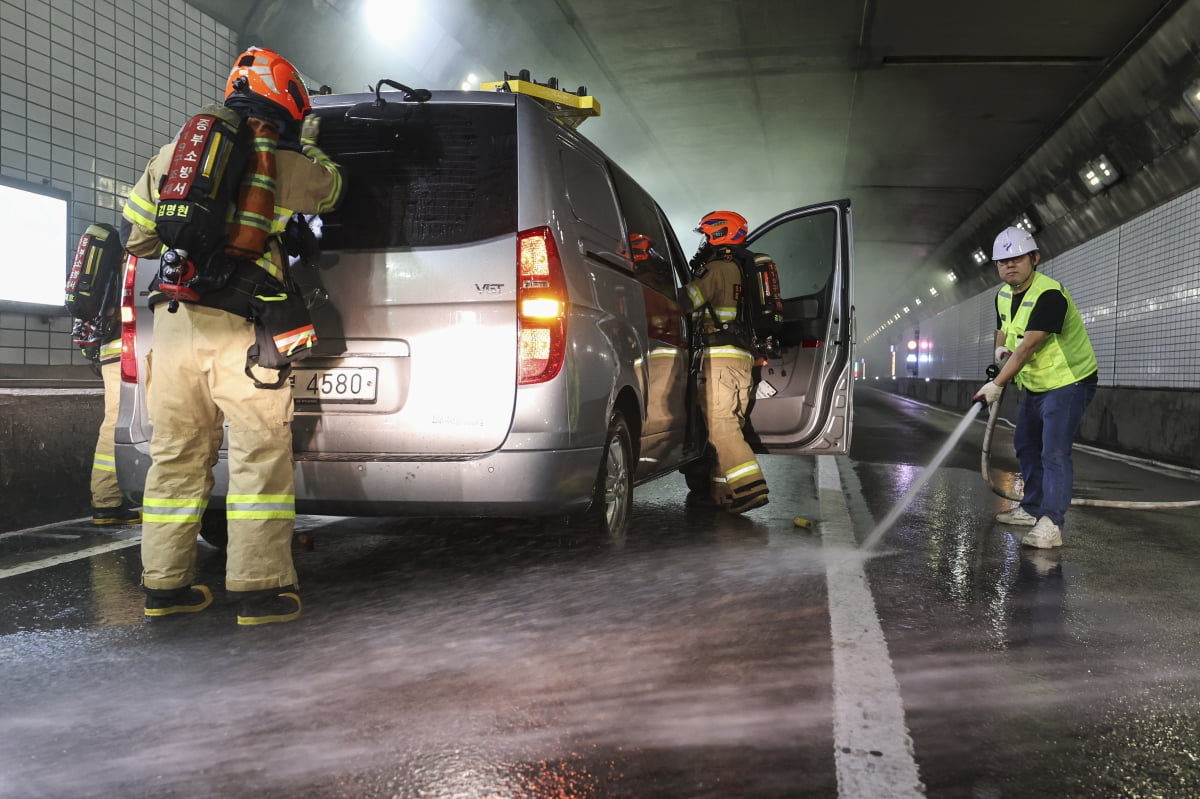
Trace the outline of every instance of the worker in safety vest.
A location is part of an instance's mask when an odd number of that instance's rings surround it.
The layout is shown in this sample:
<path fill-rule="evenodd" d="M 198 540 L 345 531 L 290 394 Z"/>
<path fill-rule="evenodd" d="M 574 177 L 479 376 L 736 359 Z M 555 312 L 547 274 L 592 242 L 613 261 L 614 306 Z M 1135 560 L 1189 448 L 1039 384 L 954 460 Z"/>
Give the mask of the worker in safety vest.
<path fill-rule="evenodd" d="M 995 238 L 992 255 L 1004 285 L 996 295 L 995 361 L 1001 366 L 999 373 L 974 396 L 991 404 L 999 399 L 1002 388 L 1012 382 L 1024 390 L 1013 439 L 1024 482 L 1024 494 L 1019 506 L 996 517 L 1001 523 L 1033 527 L 1021 540 L 1023 545 L 1040 548 L 1061 547 L 1065 513 L 1070 505 L 1073 479 L 1071 448 L 1085 411 L 1097 391 L 1097 360 L 1079 311 L 1064 285 L 1035 270 L 1041 259 L 1033 235 L 1017 227 L 1008 227 Z"/>
<path fill-rule="evenodd" d="M 697 268 L 687 290 L 702 338 L 702 364 L 698 382 L 702 413 L 707 426 L 709 442 L 717 455 L 711 474 L 711 499 L 726 511 L 740 514 L 768 503 L 768 489 L 761 468 L 743 433 L 753 386 L 752 372 L 754 361 L 748 320 L 741 318 L 743 272 L 737 260 L 754 257 L 744 248 L 749 226 L 744 217 L 732 211 L 715 211 L 703 216 L 696 230 L 705 236 L 706 261 Z"/>
<path fill-rule="evenodd" d="M 279 239 L 294 212 L 313 214 L 333 209 L 343 194 L 342 170 L 317 147 L 318 126 L 304 83 L 291 63 L 271 50 L 254 46 L 238 57 L 226 84 L 225 105 L 237 111 L 254 133 L 254 151 L 243 174 L 225 253 L 235 244 L 248 253 L 225 285 L 169 307 L 156 279 L 148 302 L 154 311 L 153 349 L 147 401 L 153 428 L 150 452 L 152 459 L 143 497 L 142 581 L 146 594 L 145 613 L 148 619 L 200 611 L 212 602 L 208 586 L 193 584 L 197 535 L 210 495 L 224 423 L 228 425 L 228 464 L 226 593 L 241 600 L 237 620 L 241 626 L 290 621 L 300 616 L 301 604 L 291 550 L 295 518 L 291 423 L 293 407 L 289 386 L 271 387 L 263 367 L 251 368 L 246 355 L 257 339 L 251 303 L 257 298 L 285 299 L 287 261 Z M 162 176 L 172 167 L 174 141 L 160 149 L 133 188 L 124 210 L 127 249 L 141 257 L 156 258 L 164 248 L 156 232 L 156 208 Z"/>

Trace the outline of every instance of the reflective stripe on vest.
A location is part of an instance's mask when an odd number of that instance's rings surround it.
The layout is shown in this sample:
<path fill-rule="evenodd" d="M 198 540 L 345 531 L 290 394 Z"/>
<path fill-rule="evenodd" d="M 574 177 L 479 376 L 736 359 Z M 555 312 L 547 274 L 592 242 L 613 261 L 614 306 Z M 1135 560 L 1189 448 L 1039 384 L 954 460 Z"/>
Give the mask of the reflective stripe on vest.
<path fill-rule="evenodd" d="M 1041 347 L 1015 376 L 1014 381 L 1018 386 L 1034 392 L 1042 392 L 1069 385 L 1089 376 L 1096 371 L 1098 364 L 1079 311 L 1065 287 L 1046 275 L 1034 271 L 1032 280 L 1014 316 L 1012 312 L 1013 289 L 1006 285 L 997 293 L 996 306 L 1006 338 L 1006 346 L 1013 351 L 1017 349 L 1028 325 L 1030 316 L 1038 298 L 1047 290 L 1059 290 L 1068 303 L 1061 334 L 1049 334 Z"/>

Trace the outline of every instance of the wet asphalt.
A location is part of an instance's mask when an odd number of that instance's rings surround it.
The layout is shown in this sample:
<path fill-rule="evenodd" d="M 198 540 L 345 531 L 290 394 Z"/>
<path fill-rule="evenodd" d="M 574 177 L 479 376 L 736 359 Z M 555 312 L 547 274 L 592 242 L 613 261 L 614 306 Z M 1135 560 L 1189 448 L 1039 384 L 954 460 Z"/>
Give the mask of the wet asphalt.
<path fill-rule="evenodd" d="M 1197 797 L 1200 789 L 1200 510 L 1071 509 L 1062 550 L 1030 551 L 991 516 L 1010 505 L 992 493 L 979 475 L 982 424 L 975 424 L 868 557 L 838 541 L 838 528 L 861 542 L 902 496 L 962 417 L 865 388 L 857 391 L 854 448 L 849 458 L 765 457 L 772 503 L 739 518 L 688 505 L 681 477 L 638 488 L 630 537 L 613 543 L 562 526 L 499 521 L 302 517 L 297 527 L 313 544 L 295 548 L 306 609 L 296 623 L 241 629 L 221 589 L 222 554 L 202 548 L 198 579 L 214 587 L 214 606 L 193 616 L 143 623 L 136 527 L 102 529 L 80 520 L 0 535 L 0 797 Z M 1143 501 L 1200 499 L 1200 480 L 1076 451 L 1076 496 Z M 1015 480 L 1009 431 L 996 432 L 992 466 L 1001 483 Z"/>

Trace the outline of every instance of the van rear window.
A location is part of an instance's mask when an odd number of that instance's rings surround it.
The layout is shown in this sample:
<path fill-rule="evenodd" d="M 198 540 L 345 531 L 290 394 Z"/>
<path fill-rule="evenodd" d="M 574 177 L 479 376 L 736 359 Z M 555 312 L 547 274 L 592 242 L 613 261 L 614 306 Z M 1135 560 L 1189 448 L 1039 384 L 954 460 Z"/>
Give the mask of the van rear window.
<path fill-rule="evenodd" d="M 347 193 L 339 209 L 322 215 L 321 243 L 323 251 L 459 245 L 517 232 L 517 184 L 516 121 L 512 107 L 415 105 L 392 104 L 387 108 L 388 120 L 347 120 L 344 108 L 321 110 L 320 146 L 346 170 Z"/>

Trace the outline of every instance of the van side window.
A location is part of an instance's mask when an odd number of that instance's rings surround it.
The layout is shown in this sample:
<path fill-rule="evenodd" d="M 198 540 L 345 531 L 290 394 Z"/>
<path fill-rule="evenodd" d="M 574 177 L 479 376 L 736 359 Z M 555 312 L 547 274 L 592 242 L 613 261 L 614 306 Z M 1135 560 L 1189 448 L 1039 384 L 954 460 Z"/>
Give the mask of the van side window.
<path fill-rule="evenodd" d="M 635 274 L 642 283 L 664 294 L 675 296 L 677 284 L 670 262 L 670 239 L 664 227 L 656 203 L 633 179 L 614 165 L 610 165 L 618 196 L 625 219 L 630 240 L 629 245 L 634 263 Z"/>
<path fill-rule="evenodd" d="M 619 213 L 613 192 L 602 164 L 569 147 L 564 147 L 560 150 L 564 182 L 569 203 L 576 218 L 596 231 L 602 233 L 606 242 L 614 253 L 620 252 L 621 227 Z"/>

